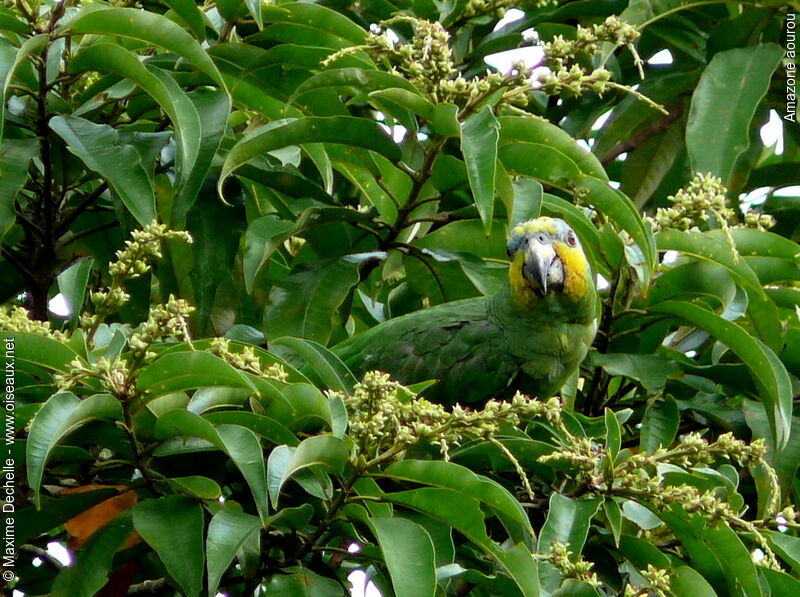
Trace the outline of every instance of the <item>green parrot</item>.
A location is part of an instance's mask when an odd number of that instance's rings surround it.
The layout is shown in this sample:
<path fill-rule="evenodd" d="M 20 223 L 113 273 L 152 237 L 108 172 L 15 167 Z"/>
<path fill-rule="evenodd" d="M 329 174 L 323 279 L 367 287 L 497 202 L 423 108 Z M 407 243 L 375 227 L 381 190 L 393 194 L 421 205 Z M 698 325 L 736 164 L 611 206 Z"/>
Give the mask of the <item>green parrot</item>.
<path fill-rule="evenodd" d="M 506 250 L 511 260 L 507 282 L 495 295 L 455 301 L 388 320 L 334 347 L 334 352 L 359 377 L 367 371 L 378 370 L 388 373 L 396 380 L 407 385 L 434 379 L 439 381 L 425 390 L 424 397 L 441 404 L 482 402 L 490 398 L 506 398 L 518 391 L 541 398 L 552 397 L 579 366 L 591 345 L 597 331 L 597 296 L 589 265 L 577 236 L 562 219 L 541 217 L 515 226 L 511 231 Z"/>

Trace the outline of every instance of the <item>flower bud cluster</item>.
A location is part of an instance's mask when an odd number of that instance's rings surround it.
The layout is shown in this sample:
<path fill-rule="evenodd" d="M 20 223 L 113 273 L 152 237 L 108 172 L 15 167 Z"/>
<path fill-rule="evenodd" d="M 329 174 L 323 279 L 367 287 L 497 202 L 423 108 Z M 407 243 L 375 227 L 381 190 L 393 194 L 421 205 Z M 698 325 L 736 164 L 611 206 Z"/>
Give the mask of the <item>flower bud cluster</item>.
<path fill-rule="evenodd" d="M 142 229 L 130 232 L 132 239 L 125 242 L 124 248 L 116 252 L 117 260 L 109 265 L 109 272 L 113 278 L 109 289 L 93 292 L 90 298 L 95 310 L 94 314 L 83 313 L 80 320 L 82 327 L 94 329 L 107 315 L 116 311 L 131 298 L 123 289 L 123 284 L 127 280 L 139 277 L 150 270 L 150 259 L 162 257 L 161 242 L 170 239 L 181 239 L 188 243 L 194 242 L 189 232 L 168 230 L 164 224 L 153 221 Z"/>
<path fill-rule="evenodd" d="M 150 258 L 162 258 L 161 242 L 170 239 L 181 239 L 188 243 L 193 243 L 191 235 L 185 231 L 176 231 L 168 230 L 166 225 L 153 221 L 140 230 L 133 230 L 131 234 L 132 240 L 126 240 L 124 249 L 116 251 L 117 261 L 109 265 L 109 273 L 116 279 L 121 279 L 125 280 L 137 277 L 142 275 L 150 270 Z"/>
<path fill-rule="evenodd" d="M 554 565 L 565 579 L 572 579 L 589 584 L 596 589 L 600 587 L 600 583 L 595 572 L 590 571 L 594 564 L 585 560 L 579 555 L 576 558 L 569 549 L 566 543 L 555 541 L 550 546 L 551 552 L 543 556 Z"/>
<path fill-rule="evenodd" d="M 11 332 L 23 332 L 38 335 L 60 341 L 66 340 L 66 336 L 62 332 L 55 330 L 51 330 L 50 323 L 31 319 L 28 310 L 19 306 L 15 306 L 10 308 L 0 308 L 0 329 Z"/>
<path fill-rule="evenodd" d="M 656 597 L 668 597 L 672 594 L 670 590 L 671 584 L 671 579 L 667 570 L 659 569 L 648 563 L 647 569 L 641 573 L 647 584 L 644 586 L 639 586 L 635 587 L 630 584 L 626 585 L 623 597 L 649 597 L 653 595 Z"/>
<path fill-rule="evenodd" d="M 648 218 L 656 232 L 663 229 L 689 230 L 710 224 L 713 215 L 715 227 L 727 230 L 731 228 L 751 228 L 763 231 L 773 227 L 776 222 L 770 214 L 759 214 L 753 211 L 745 214 L 741 225 L 736 224 L 736 213 L 730 206 L 726 197 L 727 191 L 721 179 L 709 173 L 703 174 L 697 173 L 688 186 L 667 198 L 673 205 L 667 208 L 658 208 L 653 218 Z"/>
<path fill-rule="evenodd" d="M 706 223 L 712 215 L 716 218 L 718 225 L 724 227 L 733 222 L 735 215 L 734 210 L 730 208 L 726 195 L 727 191 L 721 179 L 709 173 L 703 174 L 697 173 L 688 186 L 667 198 L 673 205 L 667 208 L 659 208 L 652 220 L 655 230 L 667 229 L 688 230 Z"/>
<path fill-rule="evenodd" d="M 396 16 L 379 24 L 384 33 L 371 33 L 367 36 L 364 45 L 346 48 L 331 55 L 323 61 L 322 65 L 327 66 L 343 56 L 363 50 L 378 63 L 388 64 L 390 72 L 406 79 L 434 103 L 451 102 L 461 106 L 477 101 L 494 91 L 506 87 L 511 90 L 501 99 L 505 103 L 520 106 L 527 105 L 531 72 L 523 63 L 516 64 L 508 74 L 491 73 L 468 80 L 463 78 L 456 67 L 450 43 L 450 35 L 440 23 L 406 16 Z M 412 24 L 415 34 L 407 43 L 395 43 L 384 32 L 393 25 L 401 22 Z"/>
<path fill-rule="evenodd" d="M 146 361 L 156 357 L 155 353 L 149 350 L 150 346 L 161 339 L 171 337 L 181 341 L 190 341 L 190 336 L 188 330 L 187 318 L 196 309 L 186 301 L 170 295 L 166 304 L 162 304 L 151 307 L 147 321 L 141 324 L 131 335 L 128 342 L 134 358 Z"/>
<path fill-rule="evenodd" d="M 391 380 L 387 374 L 373 371 L 366 374 L 362 382 L 356 385 L 352 396 L 341 396 L 348 410 L 351 435 L 359 445 L 362 453 L 376 457 L 385 451 L 395 454 L 421 441 L 428 441 L 441 447 L 447 457 L 448 446 L 459 444 L 467 439 L 490 438 L 499 431 L 501 424 L 517 425 L 525 418 L 530 417 L 537 406 L 536 401 L 518 394 L 510 401 L 489 400 L 482 410 L 471 410 L 456 404 L 449 413 L 443 406 L 416 396 L 407 388 Z"/>
<path fill-rule="evenodd" d="M 231 349 L 229 340 L 222 338 L 214 338 L 209 346 L 210 352 L 222 358 L 227 362 L 238 369 L 258 376 L 283 382 L 287 381 L 288 375 L 284 367 L 279 362 L 264 366 L 252 346 L 245 346 L 240 351 L 236 352 Z"/>
<path fill-rule="evenodd" d="M 768 230 L 776 225 L 776 221 L 772 215 L 766 214 L 759 214 L 754 211 L 750 211 L 744 215 L 743 227 L 755 229 L 762 231 Z"/>
<path fill-rule="evenodd" d="M 68 372 L 56 375 L 55 382 L 58 388 L 63 391 L 69 390 L 79 384 L 91 378 L 99 380 L 104 389 L 109 393 L 122 400 L 130 398 L 135 391 L 134 383 L 131 378 L 131 372 L 128 363 L 121 359 L 110 359 L 103 357 L 93 363 L 89 364 L 77 357 L 70 362 Z"/>
<path fill-rule="evenodd" d="M 519 5 L 519 0 L 468 0 L 461 17 L 464 19 L 469 19 L 480 16 L 491 15 L 498 19 L 502 18 L 508 9 L 518 7 Z M 557 6 L 561 0 L 532 0 L 526 5 L 533 9 L 540 8 L 544 8 L 548 6 Z"/>
<path fill-rule="evenodd" d="M 538 78 L 541 90 L 549 95 L 567 97 L 577 97 L 586 92 L 590 92 L 601 95 L 610 88 L 621 90 L 634 95 L 654 108 L 666 114 L 665 109 L 640 93 L 629 88 L 611 81 L 611 72 L 601 66 L 590 71 L 579 64 L 579 54 L 598 55 L 603 51 L 603 44 L 610 43 L 617 47 L 626 46 L 631 52 L 641 77 L 644 78 L 643 64 L 633 43 L 641 35 L 636 27 L 612 15 L 602 23 L 586 27 L 578 26 L 575 39 L 566 39 L 561 34 L 543 45 L 546 63 L 551 72 L 542 72 Z"/>

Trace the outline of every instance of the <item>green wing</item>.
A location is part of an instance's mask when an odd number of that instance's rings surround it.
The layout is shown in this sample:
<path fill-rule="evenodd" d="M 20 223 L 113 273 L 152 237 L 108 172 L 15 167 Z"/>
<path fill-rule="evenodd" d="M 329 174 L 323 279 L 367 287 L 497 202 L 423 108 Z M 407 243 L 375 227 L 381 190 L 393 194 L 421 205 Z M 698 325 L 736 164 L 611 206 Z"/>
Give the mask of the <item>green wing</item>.
<path fill-rule="evenodd" d="M 518 361 L 508 348 L 505 334 L 488 317 L 488 298 L 482 297 L 449 303 L 390 320 L 334 348 L 334 352 L 345 362 L 358 377 L 368 370 L 382 370 L 406 385 L 433 379 L 440 381 L 425 392 L 425 396 L 433 401 L 445 404 L 477 402 L 492 397 L 504 397 L 510 393 L 510 387 L 520 370 Z"/>

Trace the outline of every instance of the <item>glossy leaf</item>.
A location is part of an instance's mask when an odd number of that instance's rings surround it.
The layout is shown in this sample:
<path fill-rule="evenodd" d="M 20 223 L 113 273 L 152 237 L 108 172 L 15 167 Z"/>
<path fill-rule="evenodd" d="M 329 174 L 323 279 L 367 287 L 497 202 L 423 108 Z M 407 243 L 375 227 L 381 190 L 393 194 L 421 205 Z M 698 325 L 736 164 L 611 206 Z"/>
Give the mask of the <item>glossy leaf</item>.
<path fill-rule="evenodd" d="M 203 511 L 199 503 L 191 498 L 179 496 L 167 496 L 162 498 L 145 500 L 133 508 L 133 523 L 137 532 L 155 551 L 169 573 L 175 580 L 187 597 L 192 597 L 200 594 L 205 563 L 205 552 L 203 543 L 204 529 Z"/>
<path fill-rule="evenodd" d="M 50 128 L 66 142 L 70 151 L 84 162 L 86 166 L 106 179 L 128 209 L 142 227 L 156 219 L 155 200 L 154 191 L 149 178 L 141 163 L 138 152 L 132 145 L 122 143 L 116 130 L 106 125 L 98 125 L 84 119 L 68 116 L 56 116 L 49 121 Z"/>
<path fill-rule="evenodd" d="M 669 314 L 679 317 L 698 327 L 707 331 L 730 348 L 747 366 L 754 381 L 760 390 L 759 394 L 766 408 L 771 430 L 777 446 L 782 447 L 788 442 L 792 397 L 791 383 L 785 368 L 774 352 L 739 326 L 720 317 L 694 304 L 682 301 L 668 301 L 651 307 L 654 312 Z"/>
<path fill-rule="evenodd" d="M 399 518 L 371 518 L 369 522 L 383 553 L 395 593 L 399 597 L 433 597 L 436 590 L 436 576 L 433 547 L 430 537 L 424 529 L 410 520 Z"/>
<path fill-rule="evenodd" d="M 92 6 L 67 24 L 68 30 L 75 33 L 87 33 L 131 38 L 161 47 L 182 57 L 192 63 L 224 89 L 224 83 L 220 74 L 213 62 L 201 46 L 190 34 L 168 19 L 158 14 L 132 8 L 112 8 L 97 10 Z"/>
<path fill-rule="evenodd" d="M 70 63 L 70 69 L 73 73 L 88 70 L 106 71 L 115 73 L 134 82 L 153 98 L 169 117 L 175 127 L 176 142 L 179 149 L 177 163 L 177 167 L 180 186 L 187 182 L 197 159 L 202 136 L 200 119 L 196 109 L 187 95 L 167 72 L 155 67 L 144 65 L 135 54 L 115 45 L 101 43 L 90 46 L 80 51 Z"/>
<path fill-rule="evenodd" d="M 82 400 L 69 392 L 62 392 L 54 395 L 45 402 L 36 414 L 31 424 L 26 447 L 26 458 L 28 482 L 34 493 L 34 502 L 38 508 L 41 504 L 40 489 L 47 461 L 53 449 L 67 434 L 89 421 L 98 420 L 112 421 L 123 419 L 122 405 L 116 398 L 105 394 L 96 394 Z"/>
<path fill-rule="evenodd" d="M 723 184 L 728 185 L 736 161 L 749 145 L 749 128 L 757 106 L 767 91 L 772 74 L 783 57 L 783 49 L 773 44 L 763 44 L 733 49 L 716 53 L 703 73 L 693 95 L 686 130 L 686 143 L 693 170 L 700 173 L 709 172 L 722 178 Z"/>
<path fill-rule="evenodd" d="M 487 105 L 464 121 L 461 127 L 461 148 L 473 197 L 487 235 L 491 228 L 495 190 L 495 165 L 497 157 L 497 146 L 499 134 L 499 125 L 492 112 L 491 108 Z"/>
<path fill-rule="evenodd" d="M 209 524 L 206 545 L 208 576 L 208 594 L 215 594 L 223 575 L 232 562 L 237 552 L 252 534 L 258 532 L 262 526 L 258 517 L 244 513 L 233 505 L 227 505 L 215 513 Z"/>
<path fill-rule="evenodd" d="M 160 395 L 208 386 L 238 387 L 248 389 L 256 393 L 257 389 L 245 375 L 223 360 L 207 352 L 195 351 L 197 352 L 180 352 L 167 354 L 142 370 L 138 378 L 138 388 L 154 397 Z"/>
<path fill-rule="evenodd" d="M 343 144 L 366 148 L 381 154 L 394 161 L 401 159 L 400 150 L 385 134 L 376 123 L 363 119 L 341 116 L 326 118 L 318 118 L 310 117 L 287 122 L 281 126 L 254 133 L 238 142 L 229 152 L 223 165 L 218 185 L 218 191 L 221 195 L 222 186 L 226 178 L 243 165 L 252 159 L 271 151 L 293 145 L 322 142 Z"/>

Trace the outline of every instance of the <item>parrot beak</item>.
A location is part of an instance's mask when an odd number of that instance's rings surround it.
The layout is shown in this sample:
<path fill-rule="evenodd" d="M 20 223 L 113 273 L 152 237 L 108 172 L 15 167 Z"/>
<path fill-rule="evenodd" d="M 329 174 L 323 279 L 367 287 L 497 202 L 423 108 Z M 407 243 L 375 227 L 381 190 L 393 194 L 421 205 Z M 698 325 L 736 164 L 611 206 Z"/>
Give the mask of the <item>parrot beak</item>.
<path fill-rule="evenodd" d="M 543 243 L 533 240 L 525 251 L 522 273 L 535 292 L 541 296 L 545 296 L 549 289 L 563 283 L 563 266 L 553 246 L 550 242 Z"/>

